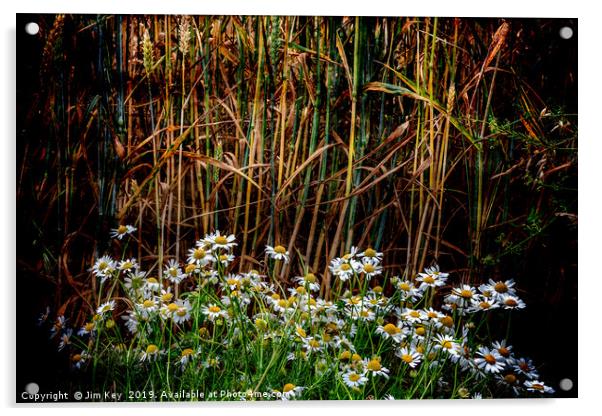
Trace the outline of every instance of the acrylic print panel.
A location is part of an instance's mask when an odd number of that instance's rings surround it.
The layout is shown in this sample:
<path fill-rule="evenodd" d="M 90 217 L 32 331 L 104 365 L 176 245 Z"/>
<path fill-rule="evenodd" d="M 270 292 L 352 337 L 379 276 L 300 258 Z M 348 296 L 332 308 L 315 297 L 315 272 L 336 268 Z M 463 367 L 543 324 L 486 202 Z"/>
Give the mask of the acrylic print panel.
<path fill-rule="evenodd" d="M 72 15 L 18 15 L 17 106 L 17 402 L 441 399 L 576 397 L 577 183 L 577 19 L 538 19 L 395 17 Z"/>

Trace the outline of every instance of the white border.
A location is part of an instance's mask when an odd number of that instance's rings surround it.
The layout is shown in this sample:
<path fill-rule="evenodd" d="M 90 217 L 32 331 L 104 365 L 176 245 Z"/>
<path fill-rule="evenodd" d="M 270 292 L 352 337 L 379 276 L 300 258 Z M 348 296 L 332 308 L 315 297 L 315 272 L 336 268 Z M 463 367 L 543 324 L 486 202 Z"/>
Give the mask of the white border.
<path fill-rule="evenodd" d="M 149 0 L 59 1 L 3 0 L 1 6 L 2 56 L 0 62 L 0 124 L 4 133 L 0 155 L 0 193 L 9 204 L 0 204 L 2 237 L 0 251 L 0 265 L 10 265 L 1 268 L 0 280 L 2 285 L 0 305 L 1 326 L 0 351 L 0 384 L 1 404 L 9 414 L 20 414 L 37 409 L 11 407 L 14 398 L 15 310 L 14 280 L 15 272 L 15 175 L 16 164 L 15 129 L 15 12 L 44 13 L 68 12 L 75 13 L 222 14 L 360 15 L 495 17 L 579 17 L 579 127 L 581 140 L 579 144 L 579 284 L 579 399 L 535 401 L 531 400 L 464 402 L 437 401 L 384 403 L 380 402 L 309 402 L 269 406 L 247 403 L 242 407 L 236 404 L 177 405 L 173 408 L 151 405 L 142 408 L 123 405 L 78 409 L 76 404 L 36 408 L 50 415 L 78 414 L 107 416 L 107 412 L 122 414 L 135 412 L 152 415 L 169 413 L 182 414 L 244 413 L 249 415 L 327 413 L 361 414 L 377 412 L 403 413 L 409 415 L 428 413 L 452 415 L 468 411 L 491 416 L 533 412 L 553 415 L 590 414 L 601 408 L 599 372 L 602 343 L 598 307 L 602 277 L 597 269 L 600 252 L 600 215 L 598 211 L 601 192 L 600 170 L 602 155 L 600 131 L 601 93 L 600 83 L 601 63 L 601 17 L 592 2 L 556 1 L 529 2 L 525 0 L 483 1 L 461 1 L 425 0 L 421 1 L 381 0 L 347 1 L 309 0 L 296 1 L 278 0 L 163 1 Z M 543 341 L 553 348 L 555 343 L 552 338 Z M 563 359 L 563 352 L 558 350 L 558 360 Z M 562 328 L 558 328 L 558 336 L 562 336 Z"/>

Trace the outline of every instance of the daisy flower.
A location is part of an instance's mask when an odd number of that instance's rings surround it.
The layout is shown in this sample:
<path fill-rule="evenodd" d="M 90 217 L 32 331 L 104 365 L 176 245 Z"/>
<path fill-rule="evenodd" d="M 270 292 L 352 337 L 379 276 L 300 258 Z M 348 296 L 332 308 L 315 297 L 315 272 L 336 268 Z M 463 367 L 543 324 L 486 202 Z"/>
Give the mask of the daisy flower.
<path fill-rule="evenodd" d="M 283 386 L 282 393 L 280 394 L 281 400 L 290 400 L 299 397 L 304 389 L 304 387 L 298 386 L 295 385 L 291 383 L 288 383 Z"/>
<path fill-rule="evenodd" d="M 119 262 L 118 269 L 124 272 L 133 272 L 140 267 L 137 263 L 136 259 L 132 258 L 130 259 L 123 260 Z"/>
<path fill-rule="evenodd" d="M 331 261 L 329 268 L 331 272 L 343 282 L 349 279 L 354 274 L 356 267 L 353 266 L 358 262 L 352 261 L 348 261 L 344 259 L 340 258 L 336 258 Z"/>
<path fill-rule="evenodd" d="M 173 321 L 177 324 L 183 323 L 189 320 L 191 317 L 190 310 L 191 312 L 191 306 L 187 299 L 186 301 L 178 301 L 177 303 L 179 307 L 172 315 Z"/>
<path fill-rule="evenodd" d="M 310 336 L 308 337 L 303 339 L 303 345 L 305 349 L 308 353 L 316 352 L 320 352 L 322 349 L 322 345 L 320 341 Z"/>
<path fill-rule="evenodd" d="M 201 310 L 203 314 L 207 316 L 209 320 L 213 321 L 219 318 L 224 318 L 227 316 L 227 312 L 220 307 L 215 304 L 209 304 L 211 305 L 204 306 Z"/>
<path fill-rule="evenodd" d="M 96 313 L 99 315 L 103 315 L 106 313 L 113 311 L 115 307 L 115 302 L 116 301 L 112 300 L 102 304 L 96 309 Z"/>
<path fill-rule="evenodd" d="M 213 257 L 214 261 L 218 262 L 224 266 L 227 266 L 234 261 L 235 257 L 234 255 L 227 253 L 218 254 L 216 252 Z"/>
<path fill-rule="evenodd" d="M 363 252 L 358 254 L 359 257 L 362 257 L 368 259 L 380 261 L 383 257 L 383 253 L 382 252 L 378 252 L 372 248 L 370 247 Z"/>
<path fill-rule="evenodd" d="M 126 289 L 134 293 L 135 293 L 143 288 L 145 282 L 146 272 L 138 270 L 128 274 L 128 276 L 124 278 L 124 285 Z"/>
<path fill-rule="evenodd" d="M 289 253 L 284 246 L 280 245 L 277 245 L 273 247 L 268 245 L 266 245 L 266 252 L 269 256 L 271 259 L 284 261 L 284 263 L 288 263 L 289 261 Z"/>
<path fill-rule="evenodd" d="M 506 339 L 501 341 L 495 341 L 492 343 L 492 347 L 496 349 L 498 353 L 508 361 L 512 356 L 512 346 L 507 345 Z"/>
<path fill-rule="evenodd" d="M 403 362 L 411 368 L 415 368 L 422 360 L 422 354 L 412 349 L 407 347 L 403 347 L 395 351 L 395 355 L 400 358 L 402 362 Z"/>
<path fill-rule="evenodd" d="M 104 256 L 98 259 L 97 259 L 93 266 L 90 270 L 96 277 L 101 277 L 101 283 L 104 283 L 105 280 L 111 277 L 114 272 L 116 268 L 116 262 L 109 256 Z"/>
<path fill-rule="evenodd" d="M 422 297 L 423 294 L 421 290 L 414 285 L 411 281 L 407 280 L 402 280 L 396 277 L 391 280 L 400 294 L 400 301 L 409 301 L 413 302 Z"/>
<path fill-rule="evenodd" d="M 153 344 L 149 344 L 145 350 L 141 354 L 140 362 L 149 361 L 153 361 L 157 359 L 162 352 L 157 345 Z"/>
<path fill-rule="evenodd" d="M 403 328 L 403 329 L 391 323 L 389 323 L 383 326 L 379 325 L 376 329 L 376 333 L 380 335 L 385 339 L 391 339 L 397 342 L 401 342 L 406 334 L 407 329 Z"/>
<path fill-rule="evenodd" d="M 235 236 L 231 234 L 227 236 L 225 235 L 221 235 L 218 229 L 214 234 L 210 234 L 206 236 L 202 241 L 205 246 L 209 246 L 213 250 L 217 250 L 217 249 L 229 251 L 235 246 L 237 245 Z"/>
<path fill-rule="evenodd" d="M 73 332 L 74 331 L 70 328 L 64 330 L 64 331 L 61 335 L 61 340 L 58 347 L 58 351 L 62 351 L 65 347 L 71 344 L 70 338 Z"/>
<path fill-rule="evenodd" d="M 90 358 L 89 354 L 85 351 L 81 351 L 81 353 L 77 354 L 77 353 L 72 355 L 71 358 L 71 362 L 74 367 L 78 369 L 80 369 L 85 365 L 86 361 Z"/>
<path fill-rule="evenodd" d="M 468 310 L 471 312 L 486 311 L 500 307 L 495 299 L 487 297 L 481 295 L 471 301 L 471 305 Z"/>
<path fill-rule="evenodd" d="M 304 275 L 306 276 L 299 276 L 294 278 L 293 280 L 300 285 L 304 286 L 305 287 L 311 291 L 319 291 L 320 287 L 317 277 L 312 273 L 308 273 Z"/>
<path fill-rule="evenodd" d="M 525 358 L 521 358 L 516 360 L 512 368 L 519 374 L 521 374 L 532 380 L 539 378 L 539 375 L 531 359 Z"/>
<path fill-rule="evenodd" d="M 453 303 L 457 304 L 461 307 L 466 307 L 471 304 L 472 301 L 477 299 L 477 290 L 473 287 L 469 285 L 464 284 L 459 287 L 453 288 L 449 297 L 453 297 Z"/>
<path fill-rule="evenodd" d="M 524 386 L 526 387 L 527 391 L 552 394 L 556 391 L 551 387 L 547 386 L 542 382 L 537 380 L 536 380 L 528 380 L 524 382 Z"/>
<path fill-rule="evenodd" d="M 116 238 L 120 240 L 125 236 L 131 234 L 137 230 L 137 228 L 130 225 L 120 225 L 117 229 L 112 229 L 110 235 L 112 238 Z"/>
<path fill-rule="evenodd" d="M 459 355 L 459 346 L 456 342 L 452 337 L 448 335 L 438 334 L 435 338 L 435 348 L 437 349 L 446 351 L 449 355 L 455 356 Z"/>
<path fill-rule="evenodd" d="M 206 250 L 201 247 L 197 247 L 189 249 L 188 254 L 187 262 L 190 264 L 195 264 L 200 266 L 204 266 L 208 264 L 212 261 L 212 256 Z"/>
<path fill-rule="evenodd" d="M 94 322 L 89 322 L 80 328 L 80 329 L 77 334 L 81 337 L 82 336 L 86 335 L 91 334 L 95 331 L 96 327 L 96 323 Z"/>
<path fill-rule="evenodd" d="M 173 283 L 178 284 L 187 277 L 185 273 L 184 274 L 177 261 L 171 258 L 164 270 L 164 275 Z"/>
<path fill-rule="evenodd" d="M 404 308 L 404 310 L 401 315 L 401 318 L 411 323 L 418 323 L 425 319 L 426 317 L 423 311 L 411 309 L 409 308 Z"/>
<path fill-rule="evenodd" d="M 359 272 L 363 273 L 365 277 L 369 280 L 373 277 L 378 275 L 382 273 L 382 266 L 378 265 L 378 260 L 373 260 L 367 257 L 364 257 L 361 263 L 358 263 Z"/>
<path fill-rule="evenodd" d="M 187 348 L 182 350 L 180 357 L 178 361 L 179 364 L 182 370 L 187 366 L 190 361 L 194 360 L 200 351 L 195 352 L 192 348 Z"/>
<path fill-rule="evenodd" d="M 426 268 L 424 273 L 420 273 L 416 278 L 416 282 L 420 282 L 420 289 L 423 290 L 429 287 L 434 288 L 439 287 L 444 285 L 446 281 L 449 274 L 440 272 L 437 265 L 431 268 Z"/>
<path fill-rule="evenodd" d="M 145 292 L 150 293 L 154 293 L 159 291 L 160 289 L 160 284 L 158 280 L 154 277 L 150 277 L 145 280 L 144 287 Z"/>
<path fill-rule="evenodd" d="M 516 296 L 512 295 L 505 295 L 501 296 L 500 301 L 501 306 L 505 309 L 511 310 L 516 309 L 522 309 L 526 307 L 526 305 L 521 299 Z"/>
<path fill-rule="evenodd" d="M 374 376 L 382 376 L 388 379 L 390 370 L 382 366 L 380 359 L 374 358 L 373 359 L 364 361 L 364 366 L 368 374 Z"/>
<path fill-rule="evenodd" d="M 357 388 L 365 384 L 369 379 L 362 374 L 352 371 L 348 371 L 342 375 L 343 380 L 345 384 L 349 387 L 353 388 Z"/>
<path fill-rule="evenodd" d="M 496 374 L 503 370 L 505 365 L 505 360 L 499 353 L 496 349 L 490 349 L 486 347 L 480 347 L 477 352 L 477 358 L 473 359 L 478 368 L 482 370 L 487 373 L 492 373 Z"/>
<path fill-rule="evenodd" d="M 136 305 L 137 310 L 144 319 L 148 319 L 152 314 L 158 310 L 158 306 L 156 301 L 152 299 L 146 299 L 141 303 Z"/>

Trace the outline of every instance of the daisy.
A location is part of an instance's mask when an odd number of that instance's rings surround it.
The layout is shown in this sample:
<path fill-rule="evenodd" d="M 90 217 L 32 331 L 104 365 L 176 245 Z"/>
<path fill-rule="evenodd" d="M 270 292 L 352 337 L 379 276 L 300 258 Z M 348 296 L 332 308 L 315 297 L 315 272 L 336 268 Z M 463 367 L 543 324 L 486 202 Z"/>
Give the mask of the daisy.
<path fill-rule="evenodd" d="M 300 396 L 302 392 L 304 388 L 305 387 L 297 386 L 291 383 L 288 383 L 283 386 L 282 392 L 280 395 L 282 400 L 290 400 Z"/>
<path fill-rule="evenodd" d="M 519 394 L 521 389 L 520 386 L 520 382 L 518 378 L 514 373 L 511 372 L 506 374 L 499 374 L 496 379 L 498 385 L 504 387 L 511 389 L 515 395 Z"/>
<path fill-rule="evenodd" d="M 416 278 L 416 281 L 421 283 L 419 288 L 423 290 L 429 287 L 434 288 L 439 287 L 444 285 L 446 281 L 449 274 L 440 272 L 437 265 L 431 268 L 426 268 L 424 273 L 420 273 Z"/>
<path fill-rule="evenodd" d="M 73 332 L 74 331 L 71 328 L 65 329 L 61 336 L 61 340 L 58 347 L 58 351 L 62 351 L 65 347 L 71 344 L 70 338 Z"/>
<path fill-rule="evenodd" d="M 401 342 L 405 336 L 407 331 L 405 328 L 401 328 L 393 324 L 389 323 L 383 326 L 379 325 L 376 329 L 376 333 L 381 335 L 385 339 L 391 339 L 397 342 Z"/>
<path fill-rule="evenodd" d="M 211 304 L 207 306 L 204 306 L 201 310 L 203 314 L 207 316 L 209 320 L 213 321 L 219 318 L 224 318 L 227 316 L 227 312 L 220 307 L 215 304 Z"/>
<path fill-rule="evenodd" d="M 528 380 L 524 382 L 524 386 L 527 388 L 527 391 L 543 393 L 547 393 L 551 394 L 555 392 L 555 391 L 552 387 L 546 386 L 543 382 L 536 380 Z"/>
<path fill-rule="evenodd" d="M 182 350 L 180 358 L 178 361 L 182 370 L 187 366 L 190 361 L 194 360 L 200 351 L 195 352 L 194 350 L 190 348 L 185 348 L 187 349 Z"/>
<path fill-rule="evenodd" d="M 367 374 L 374 376 L 382 376 L 388 379 L 390 370 L 382 366 L 380 359 L 374 358 L 373 359 L 364 361 L 364 366 L 367 370 Z"/>
<path fill-rule="evenodd" d="M 187 277 L 185 273 L 183 273 L 177 261 L 171 258 L 164 270 L 164 273 L 171 282 L 178 284 Z"/>
<path fill-rule="evenodd" d="M 96 313 L 99 315 L 103 315 L 106 313 L 113 311 L 115 307 L 115 302 L 116 301 L 112 300 L 102 304 L 96 309 Z"/>
<path fill-rule="evenodd" d="M 411 368 L 415 368 L 422 360 L 422 354 L 412 349 L 407 347 L 403 347 L 395 351 L 395 355 L 400 358 L 403 362 Z"/>
<path fill-rule="evenodd" d="M 77 354 L 73 354 L 71 357 L 71 362 L 74 367 L 78 369 L 81 369 L 89 358 L 90 357 L 88 353 L 85 351 L 80 352 L 82 353 Z"/>
<path fill-rule="evenodd" d="M 311 291 L 319 291 L 320 287 L 317 277 L 312 273 L 308 273 L 304 275 L 306 276 L 299 276 L 294 278 L 293 280 L 297 283 L 305 287 Z"/>
<path fill-rule="evenodd" d="M 508 361 L 513 358 L 512 357 L 512 346 L 507 345 L 506 339 L 501 341 L 495 341 L 492 343 L 492 347 L 496 349 L 498 353 Z"/>
<path fill-rule="evenodd" d="M 343 282 L 349 279 L 354 274 L 355 270 L 354 264 L 358 263 L 352 260 L 351 262 L 341 258 L 337 258 L 332 260 L 329 268 L 331 272 Z"/>
<path fill-rule="evenodd" d="M 231 234 L 227 236 L 225 235 L 221 235 L 219 230 L 213 234 L 207 235 L 202 241 L 204 246 L 209 246 L 213 250 L 217 250 L 217 249 L 229 251 L 235 246 L 237 245 L 235 236 Z"/>
<path fill-rule="evenodd" d="M 172 315 L 173 321 L 177 324 L 183 323 L 189 320 L 191 317 L 190 310 L 191 312 L 191 306 L 187 299 L 184 301 L 178 301 L 177 303 L 179 307 Z"/>
<path fill-rule="evenodd" d="M 373 277 L 378 275 L 382 273 L 382 267 L 376 262 L 379 260 L 373 260 L 367 257 L 364 257 L 361 263 L 358 263 L 359 268 L 359 272 L 363 273 L 365 277 L 369 280 Z"/>
<path fill-rule="evenodd" d="M 459 355 L 459 346 L 452 337 L 448 335 L 438 334 L 434 341 L 436 342 L 435 347 L 437 349 L 446 351 L 449 355 L 455 356 Z"/>
<path fill-rule="evenodd" d="M 411 281 L 407 280 L 402 280 L 397 277 L 392 279 L 392 281 L 396 288 L 400 293 L 400 301 L 409 301 L 413 302 L 422 297 L 422 291 L 414 285 Z"/>
<path fill-rule="evenodd" d="M 281 245 L 277 245 L 273 247 L 268 245 L 266 245 L 266 252 L 269 256 L 271 259 L 284 261 L 284 263 L 288 263 L 289 261 L 289 253 L 286 249 L 286 248 Z"/>
<path fill-rule="evenodd" d="M 92 321 L 87 323 L 83 326 L 80 329 L 77 334 L 81 337 L 82 336 L 90 334 L 93 334 L 96 328 L 96 323 Z"/>
<path fill-rule="evenodd" d="M 505 309 L 511 310 L 516 309 L 522 309 L 526 307 L 526 304 L 519 298 L 515 296 L 511 295 L 505 295 L 501 296 L 500 301 L 501 306 Z"/>
<path fill-rule="evenodd" d="M 474 287 L 465 284 L 461 286 L 453 289 L 449 297 L 453 297 L 453 303 L 457 304 L 461 307 L 466 307 L 471 304 L 472 301 L 477 299 L 477 291 Z"/>
<path fill-rule="evenodd" d="M 516 360 L 513 366 L 514 371 L 525 376 L 529 379 L 533 380 L 539 378 L 539 375 L 531 359 L 525 358 L 521 358 Z"/>
<path fill-rule="evenodd" d="M 135 293 L 143 288 L 145 282 L 146 272 L 138 270 L 128 274 L 124 279 L 124 285 L 127 290 L 133 293 Z"/>
<path fill-rule="evenodd" d="M 423 311 L 411 309 L 409 308 L 404 308 L 404 310 L 401 316 L 403 320 L 405 320 L 411 323 L 418 323 L 425 319 L 426 317 Z"/>
<path fill-rule="evenodd" d="M 345 384 L 349 387 L 353 388 L 357 388 L 365 384 L 368 380 L 368 378 L 363 375 L 358 373 L 354 371 L 350 371 L 345 373 L 342 377 Z"/>
<path fill-rule="evenodd" d="M 144 290 L 149 293 L 154 293 L 159 291 L 160 289 L 160 284 L 158 280 L 154 277 L 150 277 L 148 278 L 147 278 L 144 284 Z"/>
<path fill-rule="evenodd" d="M 141 362 L 148 361 L 153 361 L 157 359 L 162 352 L 157 345 L 153 344 L 149 344 L 146 349 L 146 350 L 141 353 L 141 357 L 140 360 Z"/>
<path fill-rule="evenodd" d="M 152 299 L 146 299 L 141 303 L 136 305 L 137 310 L 144 319 L 148 319 L 152 314 L 158 310 L 158 306 L 156 301 Z"/>
<path fill-rule="evenodd" d="M 303 344 L 305 349 L 308 353 L 315 352 L 320 352 L 322 349 L 322 345 L 320 341 L 310 336 L 308 337 L 303 339 Z"/>
<path fill-rule="evenodd" d="M 98 259 L 97 259 L 93 266 L 90 270 L 96 277 L 101 277 L 101 283 L 103 283 L 106 279 L 110 278 L 115 271 L 116 267 L 116 262 L 109 256 L 104 256 Z"/>
<path fill-rule="evenodd" d="M 227 266 L 233 262 L 235 258 L 235 256 L 231 254 L 225 253 L 219 254 L 219 256 L 216 252 L 213 257 L 214 262 L 218 262 L 224 266 Z"/>
<path fill-rule="evenodd" d="M 359 257 L 363 257 L 363 258 L 375 260 L 380 261 L 383 257 L 383 253 L 377 251 L 370 247 L 363 252 L 358 254 Z"/>
<path fill-rule="evenodd" d="M 490 349 L 486 347 L 480 347 L 477 352 L 478 357 L 474 359 L 474 361 L 478 368 L 482 370 L 487 373 L 492 373 L 496 374 L 503 370 L 505 365 L 505 360 L 499 353 L 496 349 Z"/>
<path fill-rule="evenodd" d="M 205 250 L 201 247 L 197 247 L 189 249 L 188 254 L 187 262 L 190 264 L 195 264 L 200 266 L 204 266 L 208 264 L 212 261 L 212 256 Z"/>
<path fill-rule="evenodd" d="M 497 308 L 500 306 L 494 298 L 485 297 L 484 295 L 481 295 L 471 301 L 471 305 L 468 310 L 471 312 L 486 311 Z"/>
<path fill-rule="evenodd" d="M 128 235 L 132 234 L 133 232 L 137 230 L 137 228 L 130 225 L 120 225 L 117 229 L 112 229 L 110 235 L 112 238 L 116 238 L 120 240 L 125 236 Z"/>
<path fill-rule="evenodd" d="M 133 258 L 120 261 L 117 267 L 119 270 L 125 273 L 132 273 L 136 271 L 139 267 L 137 263 L 136 259 Z"/>

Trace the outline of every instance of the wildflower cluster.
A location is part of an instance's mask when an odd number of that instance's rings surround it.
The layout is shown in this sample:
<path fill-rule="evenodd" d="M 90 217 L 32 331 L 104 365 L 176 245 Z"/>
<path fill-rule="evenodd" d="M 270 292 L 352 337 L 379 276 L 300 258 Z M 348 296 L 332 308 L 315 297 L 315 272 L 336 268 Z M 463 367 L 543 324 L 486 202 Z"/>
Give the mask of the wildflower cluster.
<path fill-rule="evenodd" d="M 170 391 L 191 387 L 224 390 L 249 391 L 249 398 L 261 397 L 254 392 L 270 392 L 267 396 L 280 399 L 364 399 L 370 396 L 381 399 L 429 397 L 433 398 L 510 397 L 554 392 L 541 379 L 531 359 L 518 356 L 505 337 L 496 340 L 489 337 L 490 320 L 508 321 L 508 314 L 526 306 L 518 296 L 513 280 L 499 281 L 489 280 L 477 287 L 466 284 L 449 287 L 449 275 L 434 266 L 415 276 L 388 278 L 382 264 L 383 254 L 370 247 L 362 251 L 353 247 L 349 253 L 331 261 L 328 268 L 333 277 L 331 298 L 320 297 L 325 291 L 324 280 L 306 267 L 287 283 L 270 276 L 271 268 L 234 272 L 236 237 L 215 232 L 201 239 L 188 251 L 185 264 L 172 257 L 152 273 L 144 270 L 135 258 L 114 259 L 103 255 L 94 264 L 90 271 L 100 282 L 99 302 L 89 320 L 78 329 L 75 342 L 63 319 L 54 326 L 53 335 L 62 337 L 60 349 L 70 348 L 73 366 L 83 370 L 91 363 L 96 366 L 109 363 L 140 382 L 151 380 Z M 282 245 L 266 247 L 266 254 L 276 262 L 290 262 L 290 254 Z M 486 337 L 481 332 L 484 327 L 488 329 Z"/>

